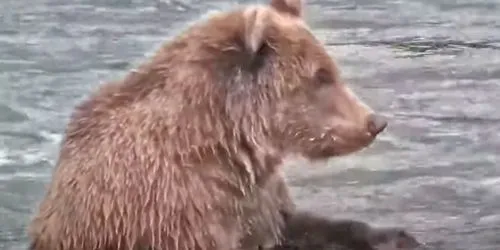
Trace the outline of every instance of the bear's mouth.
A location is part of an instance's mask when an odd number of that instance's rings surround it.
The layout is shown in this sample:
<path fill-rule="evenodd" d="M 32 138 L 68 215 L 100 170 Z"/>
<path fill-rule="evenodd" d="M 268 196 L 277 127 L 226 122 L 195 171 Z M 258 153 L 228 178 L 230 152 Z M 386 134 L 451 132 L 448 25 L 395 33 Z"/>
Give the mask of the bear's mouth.
<path fill-rule="evenodd" d="M 334 130 L 330 130 L 330 135 L 332 139 L 332 146 L 334 149 L 336 156 L 348 155 L 347 154 L 353 153 L 367 147 L 373 143 L 377 136 L 373 134 L 366 130 L 355 129 L 343 127 L 339 127 Z"/>

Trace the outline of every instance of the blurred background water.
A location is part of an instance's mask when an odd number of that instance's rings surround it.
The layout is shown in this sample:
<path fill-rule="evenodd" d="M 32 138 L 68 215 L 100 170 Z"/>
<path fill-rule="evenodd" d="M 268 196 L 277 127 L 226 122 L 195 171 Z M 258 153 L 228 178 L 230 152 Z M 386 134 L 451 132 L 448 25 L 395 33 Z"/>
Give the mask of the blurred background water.
<path fill-rule="evenodd" d="M 500 99 L 500 0 L 309 0 L 307 18 L 315 34 L 326 43 L 330 52 L 340 63 L 344 78 L 367 103 L 390 118 L 390 126 L 372 147 L 354 155 L 329 161 L 326 165 L 295 162 L 288 167 L 288 177 L 299 206 L 333 217 L 358 218 L 375 224 L 404 226 L 433 249 L 460 250 L 500 250 Z M 235 4 L 252 1 L 125 0 L 1 0 L 0 8 L 0 249 L 24 249 L 26 245 L 25 227 L 44 192 L 44 186 L 50 179 L 62 134 L 74 105 L 87 96 L 98 84 L 121 77 L 187 23 L 210 11 L 225 9 Z"/>

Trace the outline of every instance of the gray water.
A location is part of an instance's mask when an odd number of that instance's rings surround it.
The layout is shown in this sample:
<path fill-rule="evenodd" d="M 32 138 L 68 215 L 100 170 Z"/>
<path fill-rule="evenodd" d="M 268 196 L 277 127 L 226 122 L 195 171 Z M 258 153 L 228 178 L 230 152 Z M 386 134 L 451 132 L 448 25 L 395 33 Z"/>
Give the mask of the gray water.
<path fill-rule="evenodd" d="M 331 160 L 326 164 L 311 164 L 296 162 L 288 167 L 288 177 L 299 206 L 333 217 L 358 218 L 375 224 L 403 226 L 435 249 L 458 250 L 500 250 L 500 96 L 500 0 L 356 0 L 334 1 L 309 1 L 307 16 L 315 34 L 328 45 L 328 49 L 340 64 L 344 77 L 367 103 L 390 118 L 390 126 L 370 148 L 351 156 Z M 23 249 L 26 245 L 25 227 L 44 192 L 44 186 L 50 179 L 63 131 L 73 107 L 101 83 L 121 77 L 157 48 L 162 41 L 175 34 L 186 24 L 208 11 L 227 8 L 238 1 L 79 0 L 1 0 L 0 8 L 0 249 Z"/>

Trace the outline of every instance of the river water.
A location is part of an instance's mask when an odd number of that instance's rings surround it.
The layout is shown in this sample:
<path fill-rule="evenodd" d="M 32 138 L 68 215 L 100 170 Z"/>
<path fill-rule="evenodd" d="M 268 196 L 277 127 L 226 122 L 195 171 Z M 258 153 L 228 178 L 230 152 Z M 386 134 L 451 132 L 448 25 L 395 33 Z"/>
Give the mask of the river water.
<path fill-rule="evenodd" d="M 390 126 L 371 147 L 354 155 L 331 160 L 325 164 L 310 164 L 298 161 L 288 166 L 288 176 L 299 207 L 334 217 L 357 218 L 379 225 L 397 225 L 405 227 L 433 249 L 454 250 L 500 250 L 500 99 L 500 0 L 319 0 L 308 2 L 307 18 L 315 34 L 328 45 L 328 49 L 340 64 L 344 77 L 367 103 L 390 118 Z M 250 1 L 70 0 L 1 0 L 0 8 L 0 249 L 22 249 L 26 247 L 25 227 L 44 192 L 44 186 L 50 179 L 63 131 L 73 107 L 90 93 L 100 83 L 121 77 L 157 48 L 162 41 L 175 34 L 187 23 L 208 12 L 226 9 L 234 4 Z"/>

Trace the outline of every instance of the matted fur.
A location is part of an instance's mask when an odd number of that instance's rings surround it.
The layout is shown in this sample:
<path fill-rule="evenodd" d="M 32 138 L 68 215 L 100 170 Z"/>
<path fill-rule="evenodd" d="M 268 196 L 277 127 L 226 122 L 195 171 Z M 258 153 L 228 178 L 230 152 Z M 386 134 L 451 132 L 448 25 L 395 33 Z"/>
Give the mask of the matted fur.
<path fill-rule="evenodd" d="M 347 219 L 331 219 L 308 212 L 300 211 L 289 215 L 286 220 L 287 226 L 283 233 L 283 240 L 281 244 L 267 249 L 268 250 L 370 250 L 411 250 L 416 249 L 423 245 L 411 234 L 404 229 L 399 227 L 374 227 L 365 222 Z"/>
<path fill-rule="evenodd" d="M 354 152 L 370 144 L 376 136 L 367 130 L 368 115 L 372 112 L 351 94 L 338 77 L 336 66 L 325 50 L 309 31 L 302 19 L 301 1 L 273 0 L 270 5 L 248 7 L 219 14 L 190 28 L 161 48 L 152 59 L 120 81 L 104 85 L 89 98 L 77 107 L 67 127 L 51 184 L 29 228 L 32 250 L 56 250 L 145 249 L 149 247 L 156 250 L 229 250 L 242 248 L 239 241 L 258 232 L 267 232 L 262 242 L 279 242 L 283 220 L 280 212 L 294 209 L 279 168 L 285 154 L 302 154 L 314 160 Z M 275 197 L 267 185 L 274 177 L 283 182 L 283 197 Z"/>

